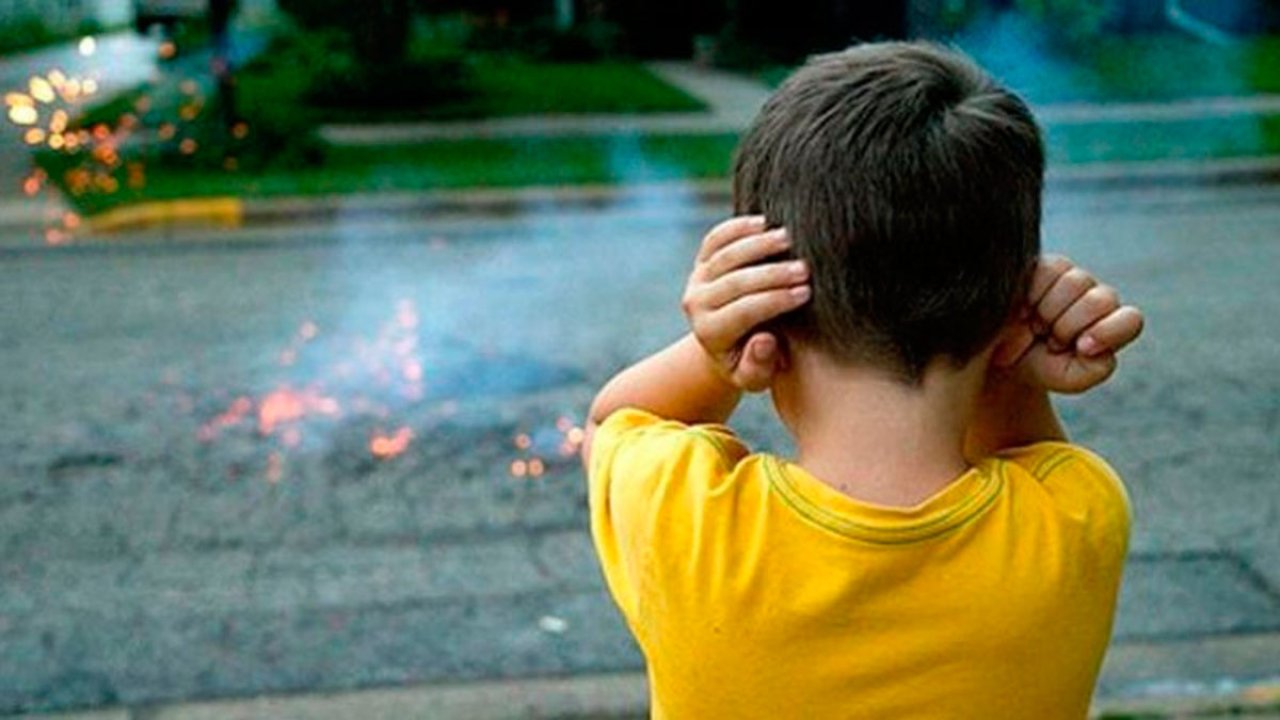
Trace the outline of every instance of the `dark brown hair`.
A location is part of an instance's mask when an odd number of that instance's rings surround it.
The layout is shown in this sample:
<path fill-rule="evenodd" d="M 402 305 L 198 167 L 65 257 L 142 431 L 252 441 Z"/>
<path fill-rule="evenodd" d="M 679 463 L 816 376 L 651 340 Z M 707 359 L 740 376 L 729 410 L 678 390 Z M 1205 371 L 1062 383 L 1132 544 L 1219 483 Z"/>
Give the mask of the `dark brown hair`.
<path fill-rule="evenodd" d="M 842 363 L 873 363 L 916 383 L 931 360 L 943 355 L 963 364 L 993 339 L 1024 290 L 1038 252 L 1044 155 L 1040 132 L 1026 104 L 963 55 L 931 43 L 871 43 L 809 60 L 769 99 L 738 147 L 734 170 L 734 203 L 737 214 L 765 214 L 771 225 L 787 227 L 796 256 L 810 262 L 814 300 L 780 321 L 780 329 L 809 341 Z"/>

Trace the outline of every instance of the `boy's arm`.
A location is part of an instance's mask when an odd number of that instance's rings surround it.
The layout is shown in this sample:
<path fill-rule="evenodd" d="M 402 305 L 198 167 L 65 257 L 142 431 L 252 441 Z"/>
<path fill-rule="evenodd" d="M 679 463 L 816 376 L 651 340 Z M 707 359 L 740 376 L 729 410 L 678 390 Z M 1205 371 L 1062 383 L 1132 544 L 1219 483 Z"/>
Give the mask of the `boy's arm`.
<path fill-rule="evenodd" d="M 1106 381 L 1116 371 L 1116 353 L 1136 339 L 1145 324 L 1141 312 L 1134 307 L 1121 305 L 1117 292 L 1068 260 L 1057 256 L 1042 258 L 1034 272 L 1025 308 L 1004 332 L 994 352 L 984 392 L 966 438 L 966 456 L 980 458 L 1000 450 L 1043 441 L 1066 440 L 1066 435 L 1049 398 L 1049 392 L 1080 394 Z"/>
<path fill-rule="evenodd" d="M 742 390 L 723 376 L 693 334 L 688 334 L 672 344 L 619 373 L 596 396 L 589 414 L 589 424 L 599 424 L 615 411 L 627 407 L 640 408 L 659 416 L 689 424 L 700 423 L 721 423 L 728 419 L 741 398 Z"/>
<path fill-rule="evenodd" d="M 777 360 L 777 340 L 771 334 L 754 331 L 759 325 L 806 303 L 809 297 L 807 268 L 795 261 L 758 264 L 790 247 L 784 230 L 768 231 L 762 217 L 737 217 L 712 228 L 704 240 L 688 282 L 682 304 L 693 331 L 666 348 L 622 371 L 604 386 L 591 405 L 582 452 L 584 464 L 588 462 L 595 427 L 620 408 L 633 407 L 688 424 L 725 422 L 736 408 L 743 391 L 758 391 L 769 387 Z"/>

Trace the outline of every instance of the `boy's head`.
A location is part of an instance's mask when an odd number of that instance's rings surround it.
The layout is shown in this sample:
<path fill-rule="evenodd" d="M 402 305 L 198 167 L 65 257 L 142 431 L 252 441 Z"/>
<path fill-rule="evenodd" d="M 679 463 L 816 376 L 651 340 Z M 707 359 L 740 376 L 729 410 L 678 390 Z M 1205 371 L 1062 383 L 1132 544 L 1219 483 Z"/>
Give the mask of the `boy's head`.
<path fill-rule="evenodd" d="M 739 146 L 733 173 L 736 214 L 764 214 L 772 225 L 787 227 L 796 256 L 809 262 L 814 293 L 811 303 L 782 320 L 782 328 L 843 364 L 871 363 L 916 383 L 932 359 L 945 356 L 960 365 L 973 357 L 994 339 L 1021 295 L 1038 252 L 1044 156 L 1039 129 L 1025 104 L 963 56 L 938 46 L 919 43 L 880 43 L 816 57 L 790 77 L 768 101 Z"/>

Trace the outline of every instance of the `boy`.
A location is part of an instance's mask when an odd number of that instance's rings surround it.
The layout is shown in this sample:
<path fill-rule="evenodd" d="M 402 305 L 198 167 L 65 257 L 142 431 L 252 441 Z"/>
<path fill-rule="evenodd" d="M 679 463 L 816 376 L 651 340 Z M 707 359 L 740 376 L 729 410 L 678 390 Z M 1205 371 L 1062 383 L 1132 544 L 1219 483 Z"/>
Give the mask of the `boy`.
<path fill-rule="evenodd" d="M 1038 128 L 1024 103 L 963 57 L 930 44 L 870 44 L 812 60 L 774 94 L 742 141 L 734 166 L 736 217 L 714 228 L 704 239 L 683 299 L 692 334 L 614 377 L 593 402 L 584 453 L 589 476 L 593 535 L 608 585 L 647 659 L 655 718 L 1084 718 L 1108 638 L 1128 539 L 1129 509 L 1121 482 L 1101 459 L 1067 442 L 1047 393 L 1080 393 L 1106 380 L 1116 368 L 1115 354 L 1141 332 L 1142 315 L 1065 258 L 1038 258 L 1044 157 Z M 724 425 L 744 391 L 767 390 L 798 451 L 794 461 L 752 453 Z"/>

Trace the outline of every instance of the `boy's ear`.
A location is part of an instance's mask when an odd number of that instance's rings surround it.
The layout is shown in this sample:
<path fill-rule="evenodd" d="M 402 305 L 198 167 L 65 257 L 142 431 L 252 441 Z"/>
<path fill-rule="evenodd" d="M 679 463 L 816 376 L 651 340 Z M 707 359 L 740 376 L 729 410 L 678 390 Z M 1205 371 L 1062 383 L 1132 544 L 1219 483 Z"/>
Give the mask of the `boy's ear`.
<path fill-rule="evenodd" d="M 1036 342 L 1036 337 L 1027 321 L 1019 315 L 1015 315 L 1002 327 L 993 343 L 994 347 L 992 354 L 991 365 L 1000 368 L 1006 368 L 1015 365 L 1031 347 Z"/>
<path fill-rule="evenodd" d="M 791 365 L 785 336 L 774 332 L 754 332 L 744 343 L 742 354 L 734 371 L 734 382 L 742 389 L 751 392 L 758 392 L 768 389 L 772 384 L 777 374 L 786 370 Z"/>

